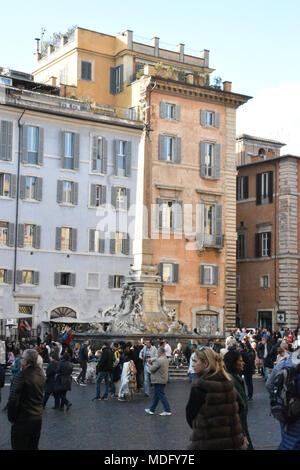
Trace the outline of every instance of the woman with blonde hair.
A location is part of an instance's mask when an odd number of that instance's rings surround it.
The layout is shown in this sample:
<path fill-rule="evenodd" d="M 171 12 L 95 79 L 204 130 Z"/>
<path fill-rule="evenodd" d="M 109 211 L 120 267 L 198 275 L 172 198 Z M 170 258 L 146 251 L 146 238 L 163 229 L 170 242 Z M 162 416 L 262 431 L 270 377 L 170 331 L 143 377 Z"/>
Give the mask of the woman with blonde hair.
<path fill-rule="evenodd" d="M 246 448 L 243 435 L 238 412 L 239 410 L 235 390 L 233 384 L 224 368 L 223 360 L 221 355 L 206 347 L 203 347 L 195 351 L 194 364 L 194 370 L 198 377 L 195 380 L 192 385 L 189 401 L 186 408 L 186 418 L 188 423 L 193 430 L 190 440 L 192 441 L 189 447 L 190 450 L 227 450 L 242 449 Z"/>

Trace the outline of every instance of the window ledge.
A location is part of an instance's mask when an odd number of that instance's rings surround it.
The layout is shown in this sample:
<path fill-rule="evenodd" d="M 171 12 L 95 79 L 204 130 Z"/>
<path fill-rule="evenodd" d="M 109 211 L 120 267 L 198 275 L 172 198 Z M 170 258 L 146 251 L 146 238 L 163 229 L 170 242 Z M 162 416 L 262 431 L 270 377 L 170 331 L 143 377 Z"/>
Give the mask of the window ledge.
<path fill-rule="evenodd" d="M 24 199 L 26 198 L 22 199 L 23 202 L 29 203 L 33 203 L 37 204 L 35 203 L 40 203 L 41 201 L 33 199 Z"/>
<path fill-rule="evenodd" d="M 41 167 L 41 165 L 29 163 L 23 163 L 21 164 L 25 167 L 32 167 L 40 169 Z"/>
<path fill-rule="evenodd" d="M 57 203 L 59 206 L 64 207 L 76 207 L 77 205 L 78 204 L 66 203 Z"/>
<path fill-rule="evenodd" d="M 55 287 L 59 289 L 70 289 L 74 287 L 75 286 L 60 285 L 56 285 Z"/>

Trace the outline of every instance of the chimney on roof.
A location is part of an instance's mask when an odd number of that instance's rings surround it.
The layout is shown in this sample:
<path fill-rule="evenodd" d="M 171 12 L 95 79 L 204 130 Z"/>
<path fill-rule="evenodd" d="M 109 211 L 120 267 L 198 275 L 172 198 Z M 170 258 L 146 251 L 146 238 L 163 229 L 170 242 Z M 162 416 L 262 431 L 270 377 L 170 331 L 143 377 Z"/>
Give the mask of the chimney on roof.
<path fill-rule="evenodd" d="M 184 62 L 184 51 L 185 45 L 183 44 L 178 44 L 177 47 L 177 53 L 179 53 L 179 60 L 180 62 Z"/>
<path fill-rule="evenodd" d="M 228 81 L 224 81 L 223 84 L 223 91 L 230 92 L 231 92 L 232 86 L 232 82 Z"/>
<path fill-rule="evenodd" d="M 152 45 L 154 48 L 154 56 L 158 57 L 159 55 L 159 39 L 158 37 L 154 37 L 153 39 L 152 37 Z"/>
<path fill-rule="evenodd" d="M 122 34 L 126 36 L 127 40 L 127 48 L 131 50 L 133 46 L 133 31 L 129 30 L 127 30 Z"/>

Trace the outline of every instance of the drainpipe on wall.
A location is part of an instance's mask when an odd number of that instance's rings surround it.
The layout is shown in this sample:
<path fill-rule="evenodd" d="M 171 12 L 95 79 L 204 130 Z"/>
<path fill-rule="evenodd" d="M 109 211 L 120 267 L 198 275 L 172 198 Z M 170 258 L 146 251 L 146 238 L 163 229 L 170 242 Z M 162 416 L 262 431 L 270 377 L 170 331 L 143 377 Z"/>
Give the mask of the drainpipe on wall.
<path fill-rule="evenodd" d="M 13 293 L 17 292 L 16 291 L 16 276 L 17 258 L 18 236 L 18 231 L 19 209 L 19 203 L 20 181 L 20 173 L 21 151 L 21 145 L 23 134 L 23 126 L 20 122 L 22 118 L 26 111 L 26 109 L 24 109 L 18 121 L 19 138 L 18 149 L 18 154 L 17 177 L 16 205 L 15 228 L 14 252 L 14 265 L 13 288 Z"/>

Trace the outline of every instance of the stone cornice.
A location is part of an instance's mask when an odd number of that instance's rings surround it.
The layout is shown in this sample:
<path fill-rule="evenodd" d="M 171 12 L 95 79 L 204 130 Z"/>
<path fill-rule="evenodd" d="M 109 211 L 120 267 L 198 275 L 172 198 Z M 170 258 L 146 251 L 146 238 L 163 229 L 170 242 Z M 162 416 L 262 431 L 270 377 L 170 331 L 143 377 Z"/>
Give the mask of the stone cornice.
<path fill-rule="evenodd" d="M 216 104 L 229 107 L 235 108 L 235 109 L 244 104 L 252 97 L 231 92 L 226 92 L 222 90 L 211 87 L 189 84 L 170 79 L 155 76 L 151 76 L 151 81 L 153 85 L 156 83 L 155 89 L 152 91 L 155 93 L 161 93 L 173 95 L 178 95 L 184 98 L 189 99 Z"/>

